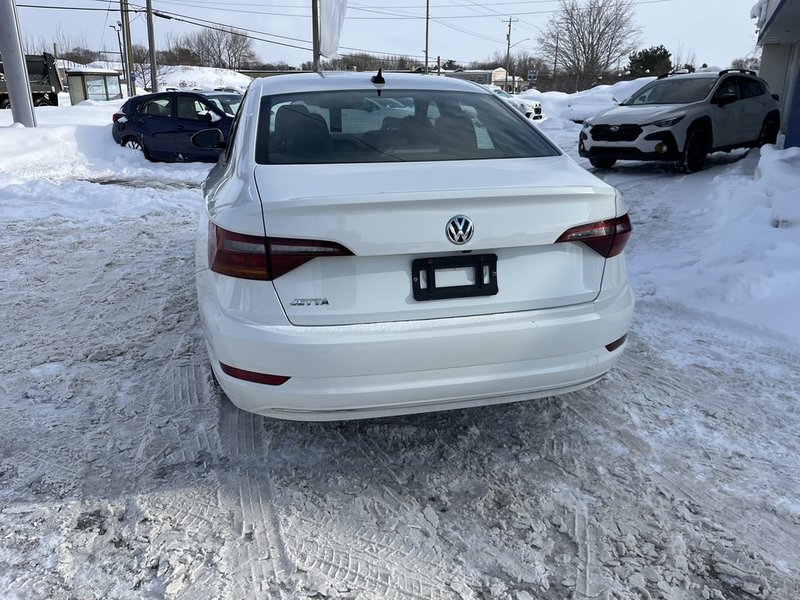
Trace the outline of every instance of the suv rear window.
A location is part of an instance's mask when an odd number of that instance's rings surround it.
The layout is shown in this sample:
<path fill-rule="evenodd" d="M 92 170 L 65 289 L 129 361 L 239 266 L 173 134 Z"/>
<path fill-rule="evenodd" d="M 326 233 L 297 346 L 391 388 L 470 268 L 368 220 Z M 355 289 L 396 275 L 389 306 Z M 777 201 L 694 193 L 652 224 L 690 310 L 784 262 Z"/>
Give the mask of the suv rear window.
<path fill-rule="evenodd" d="M 256 162 L 263 164 L 351 163 L 460 160 L 554 156 L 560 152 L 533 128 L 526 125 L 523 118 L 492 95 L 480 93 L 458 93 L 442 91 L 385 91 L 379 97 L 374 90 L 342 91 L 266 96 L 261 101 L 256 147 Z"/>

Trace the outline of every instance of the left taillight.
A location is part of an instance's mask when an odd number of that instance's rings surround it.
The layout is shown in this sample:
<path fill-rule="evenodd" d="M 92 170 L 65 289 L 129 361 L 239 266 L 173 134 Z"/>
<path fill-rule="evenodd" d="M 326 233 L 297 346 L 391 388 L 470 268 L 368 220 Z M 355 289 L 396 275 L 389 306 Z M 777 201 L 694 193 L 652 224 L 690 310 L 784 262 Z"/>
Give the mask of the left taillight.
<path fill-rule="evenodd" d="M 599 221 L 571 228 L 565 232 L 557 239 L 555 243 L 564 242 L 582 242 L 606 258 L 616 256 L 622 252 L 632 232 L 632 225 L 627 213 L 613 219 Z"/>
<path fill-rule="evenodd" d="M 317 257 L 349 256 L 354 254 L 338 243 L 316 240 L 254 236 L 227 231 L 210 222 L 208 236 L 208 259 L 211 270 L 222 274 L 240 278 L 271 281 Z"/>
<path fill-rule="evenodd" d="M 112 115 L 112 122 L 116 123 L 120 119 L 125 117 L 124 113 L 122 112 L 117 112 Z"/>

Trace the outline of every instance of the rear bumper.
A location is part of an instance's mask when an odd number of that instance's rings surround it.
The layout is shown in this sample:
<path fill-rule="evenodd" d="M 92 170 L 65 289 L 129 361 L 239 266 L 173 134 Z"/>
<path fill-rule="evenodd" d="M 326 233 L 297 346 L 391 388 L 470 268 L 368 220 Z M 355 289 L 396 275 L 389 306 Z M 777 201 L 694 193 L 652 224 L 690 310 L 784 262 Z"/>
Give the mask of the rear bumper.
<path fill-rule="evenodd" d="M 200 308 L 213 370 L 229 399 L 241 409 L 273 417 L 297 420 L 333 420 L 373 417 L 468 407 L 542 397 L 571 391 L 592 384 L 612 367 L 625 345 L 611 352 L 604 347 L 627 333 L 633 314 L 633 299 L 627 283 L 610 294 L 604 292 L 593 302 L 562 308 L 487 316 L 324 327 L 269 326 L 246 321 L 225 312 L 210 295 L 200 295 Z M 291 377 L 280 386 L 256 384 L 224 374 L 220 362 L 238 369 Z"/>

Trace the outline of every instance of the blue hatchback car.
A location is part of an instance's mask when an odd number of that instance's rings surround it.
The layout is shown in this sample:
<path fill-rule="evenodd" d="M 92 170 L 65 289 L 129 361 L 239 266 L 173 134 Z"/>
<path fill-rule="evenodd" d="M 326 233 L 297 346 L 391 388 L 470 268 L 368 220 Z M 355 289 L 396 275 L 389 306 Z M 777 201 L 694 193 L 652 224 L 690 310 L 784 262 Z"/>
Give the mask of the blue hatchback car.
<path fill-rule="evenodd" d="M 216 161 L 221 150 L 214 148 L 201 148 L 192 144 L 191 138 L 194 133 L 210 127 L 220 129 L 225 137 L 229 135 L 234 117 L 242 99 L 241 94 L 226 92 L 196 92 L 171 91 L 131 97 L 113 116 L 112 134 L 115 141 L 122 146 L 142 151 L 148 160 L 181 161 Z"/>

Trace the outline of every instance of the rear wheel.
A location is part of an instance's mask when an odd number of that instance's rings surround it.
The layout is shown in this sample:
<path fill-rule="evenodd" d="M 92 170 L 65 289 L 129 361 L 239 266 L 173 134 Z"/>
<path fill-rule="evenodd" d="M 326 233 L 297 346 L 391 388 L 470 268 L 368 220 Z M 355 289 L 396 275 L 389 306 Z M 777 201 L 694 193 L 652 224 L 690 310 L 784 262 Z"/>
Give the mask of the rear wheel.
<path fill-rule="evenodd" d="M 53 106 L 53 104 L 46 98 L 38 98 L 34 101 L 34 105 L 38 107 L 45 106 Z"/>
<path fill-rule="evenodd" d="M 3 98 L 5 99 L 0 100 L 0 109 L 9 109 L 10 107 L 10 100 L 7 98 Z"/>
<path fill-rule="evenodd" d="M 593 167 L 603 169 L 608 169 L 613 167 L 616 163 L 616 159 L 606 158 L 589 158 L 590 162 Z"/>
<path fill-rule="evenodd" d="M 763 123 L 758 143 L 759 147 L 769 144 L 776 144 L 779 128 L 779 122 L 773 117 L 767 117 Z"/>
<path fill-rule="evenodd" d="M 141 151 L 148 160 L 151 160 L 150 154 L 144 144 L 137 138 L 130 137 L 125 139 L 122 143 L 123 147 L 129 148 L 135 150 Z"/>
<path fill-rule="evenodd" d="M 709 137 L 705 130 L 701 129 L 694 129 L 689 133 L 680 162 L 685 171 L 692 173 L 701 170 L 705 163 L 709 148 Z"/>

